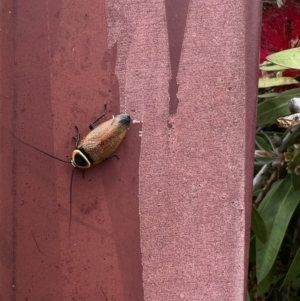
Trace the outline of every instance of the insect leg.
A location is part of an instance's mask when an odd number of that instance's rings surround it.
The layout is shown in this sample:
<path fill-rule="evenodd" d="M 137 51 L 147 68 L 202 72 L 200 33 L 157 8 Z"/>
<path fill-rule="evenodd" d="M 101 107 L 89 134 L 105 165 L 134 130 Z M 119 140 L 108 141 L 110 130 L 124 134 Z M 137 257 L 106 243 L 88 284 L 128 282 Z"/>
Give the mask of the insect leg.
<path fill-rule="evenodd" d="M 80 140 L 80 136 L 81 134 L 79 130 L 78 126 L 75 126 L 75 128 L 77 132 L 77 136 L 75 137 L 74 135 L 73 138 L 75 141 L 76 149 L 78 145 Z"/>
<path fill-rule="evenodd" d="M 90 130 L 92 130 L 95 128 L 92 126 L 106 115 L 107 107 L 106 103 L 104 106 L 104 113 L 90 124 L 89 126 Z"/>

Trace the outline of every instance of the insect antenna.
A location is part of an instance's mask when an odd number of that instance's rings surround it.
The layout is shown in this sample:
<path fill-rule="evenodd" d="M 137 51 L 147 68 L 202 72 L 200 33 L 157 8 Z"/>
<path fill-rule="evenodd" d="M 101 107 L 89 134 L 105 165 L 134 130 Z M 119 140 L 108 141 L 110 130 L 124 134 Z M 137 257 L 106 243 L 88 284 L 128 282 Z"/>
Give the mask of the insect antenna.
<path fill-rule="evenodd" d="M 72 198 L 73 182 L 73 178 L 74 172 L 76 168 L 73 168 L 71 176 L 70 189 L 70 194 L 69 192 L 70 198 L 70 206 L 69 210 L 70 208 L 69 212 L 70 210 L 69 223 L 69 236 L 71 232 L 71 228 L 72 214 Z"/>
<path fill-rule="evenodd" d="M 18 138 L 14 135 L 11 132 L 11 134 L 16 140 L 25 145 L 31 148 L 48 156 L 52 158 L 61 162 L 70 164 L 72 162 L 64 160 L 54 156 L 32 145 Z M 73 182 L 74 172 L 76 168 L 73 168 L 71 175 L 70 186 L 70 207 L 69 226 L 69 234 L 71 233 L 71 229 L 72 213 L 72 200 Z"/>
<path fill-rule="evenodd" d="M 61 162 L 70 164 L 70 161 L 67 161 L 54 156 L 34 146 L 18 138 L 12 134 L 11 134 L 16 140 L 29 147 L 46 155 Z"/>

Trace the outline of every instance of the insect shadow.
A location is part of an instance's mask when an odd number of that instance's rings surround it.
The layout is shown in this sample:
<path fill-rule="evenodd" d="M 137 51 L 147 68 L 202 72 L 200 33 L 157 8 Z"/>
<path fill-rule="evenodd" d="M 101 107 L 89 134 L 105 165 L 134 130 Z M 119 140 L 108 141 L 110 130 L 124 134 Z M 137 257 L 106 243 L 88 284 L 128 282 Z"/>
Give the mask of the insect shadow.
<path fill-rule="evenodd" d="M 75 139 L 75 148 L 73 151 L 72 156 L 70 161 L 64 160 L 46 152 L 12 135 L 16 140 L 33 149 L 61 162 L 70 164 L 74 167 L 71 174 L 70 183 L 70 199 L 69 234 L 71 230 L 72 212 L 72 202 L 73 180 L 74 171 L 78 168 L 84 170 L 89 168 L 93 165 L 99 164 L 105 160 L 117 155 L 113 154 L 124 138 L 129 128 L 130 122 L 130 116 L 127 114 L 120 114 L 94 127 L 94 124 L 101 120 L 106 114 L 106 104 L 104 107 L 104 113 L 89 125 L 90 131 L 81 138 L 81 134 L 78 127 L 75 126 L 77 133 L 76 137 L 72 137 Z"/>

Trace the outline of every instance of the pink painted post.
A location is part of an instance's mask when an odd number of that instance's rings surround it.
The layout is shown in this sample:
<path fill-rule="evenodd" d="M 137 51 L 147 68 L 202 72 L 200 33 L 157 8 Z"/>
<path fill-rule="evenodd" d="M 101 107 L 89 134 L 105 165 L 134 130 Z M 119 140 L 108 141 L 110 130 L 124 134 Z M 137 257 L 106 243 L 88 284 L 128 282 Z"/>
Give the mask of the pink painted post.
<path fill-rule="evenodd" d="M 145 300 L 242 300 L 245 295 L 251 200 L 258 64 L 258 57 L 261 17 L 261 1 L 250 3 L 231 1 L 146 1 L 142 3 L 120 1 L 107 1 L 109 47 L 118 46 L 116 72 L 120 85 L 120 97 L 124 102 L 124 108 L 134 109 L 133 118 L 142 123 L 141 150 L 139 168 L 139 195 L 141 230 L 141 244 Z"/>
<path fill-rule="evenodd" d="M 252 177 L 261 1 L 248 2 L 226 1 L 195 1 L 183 0 L 147 1 L 109 0 L 105 1 L 39 0 L 20 1 L 4 0 L 1 4 L 1 132 L 1 196 L 0 219 L 1 263 L 0 300 L 120 300 L 124 301 L 209 300 L 243 300 L 246 282 Z M 113 158 L 87 171 L 84 177 L 78 172 L 74 178 L 72 232 L 68 234 L 69 212 L 69 191 L 71 166 L 48 158 L 13 139 L 10 133 L 62 159 L 70 156 L 74 147 L 72 139 L 75 124 L 85 133 L 91 121 L 101 114 L 105 103 L 109 108 L 108 118 L 121 112 L 129 113 L 133 121 L 125 140 L 117 151 L 120 160 Z"/>

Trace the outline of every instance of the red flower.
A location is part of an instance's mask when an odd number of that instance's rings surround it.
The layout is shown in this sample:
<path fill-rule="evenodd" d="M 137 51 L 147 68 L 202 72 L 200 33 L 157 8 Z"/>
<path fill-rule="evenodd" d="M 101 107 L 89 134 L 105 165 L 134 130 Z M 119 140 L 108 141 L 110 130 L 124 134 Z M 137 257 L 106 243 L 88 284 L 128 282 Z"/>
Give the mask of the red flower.
<path fill-rule="evenodd" d="M 263 11 L 262 26 L 261 48 L 260 59 L 261 63 L 265 61 L 267 56 L 273 53 L 278 52 L 282 50 L 288 49 L 300 46 L 300 5 L 299 1 L 293 0 L 287 0 L 283 6 L 279 8 L 276 4 L 270 4 L 265 6 Z"/>

